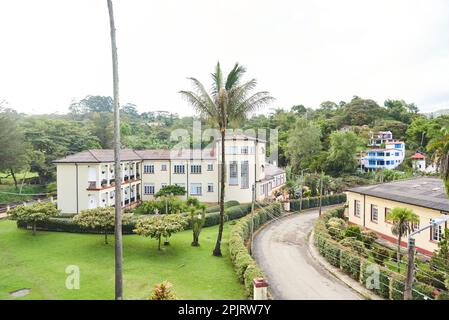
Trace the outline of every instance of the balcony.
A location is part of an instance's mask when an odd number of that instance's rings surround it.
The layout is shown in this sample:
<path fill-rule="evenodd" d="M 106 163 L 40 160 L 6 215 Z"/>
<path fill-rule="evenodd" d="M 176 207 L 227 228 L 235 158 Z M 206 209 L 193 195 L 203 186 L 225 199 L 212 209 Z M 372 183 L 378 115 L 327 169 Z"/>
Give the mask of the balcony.
<path fill-rule="evenodd" d="M 95 190 L 99 189 L 97 187 L 96 181 L 88 181 L 88 185 L 87 190 Z"/>

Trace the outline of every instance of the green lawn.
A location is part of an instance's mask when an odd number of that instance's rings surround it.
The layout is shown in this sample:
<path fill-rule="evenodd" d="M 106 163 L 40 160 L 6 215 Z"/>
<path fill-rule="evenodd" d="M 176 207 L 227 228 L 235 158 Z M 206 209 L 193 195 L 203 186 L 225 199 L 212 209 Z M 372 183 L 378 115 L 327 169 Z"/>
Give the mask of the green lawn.
<path fill-rule="evenodd" d="M 14 221 L 0 220 L 0 299 L 11 299 L 9 292 L 24 288 L 31 288 L 31 293 L 19 299 L 114 299 L 114 255 L 113 236 L 110 236 L 109 245 L 103 245 L 103 236 L 99 235 L 47 232 L 39 232 L 34 237 L 29 231 L 17 229 Z M 200 237 L 201 247 L 190 247 L 192 235 L 190 229 L 175 235 L 171 238 L 170 246 L 164 247 L 163 251 L 158 251 L 156 240 L 133 235 L 124 235 L 124 299 L 147 299 L 154 285 L 166 280 L 172 283 L 175 292 L 179 299 L 245 299 L 244 288 L 237 280 L 228 255 L 228 226 L 225 226 L 224 240 L 222 245 L 223 257 L 218 258 L 211 255 L 218 227 L 205 228 Z M 80 290 L 68 290 L 65 286 L 66 277 L 65 270 L 68 265 L 77 265 L 80 269 Z"/>

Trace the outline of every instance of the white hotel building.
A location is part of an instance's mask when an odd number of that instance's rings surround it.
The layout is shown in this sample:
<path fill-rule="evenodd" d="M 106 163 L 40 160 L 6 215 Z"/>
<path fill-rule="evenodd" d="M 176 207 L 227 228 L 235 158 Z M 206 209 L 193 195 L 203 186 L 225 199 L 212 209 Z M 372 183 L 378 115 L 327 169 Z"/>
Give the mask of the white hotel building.
<path fill-rule="evenodd" d="M 154 199 L 154 194 L 166 185 L 180 185 L 186 189 L 186 197 L 193 196 L 204 202 L 215 203 L 219 200 L 221 149 L 221 140 L 216 140 L 213 147 L 201 150 L 121 150 L 121 157 L 122 205 L 125 209 L 133 207 L 142 201 Z M 83 151 L 54 161 L 57 168 L 57 182 L 58 208 L 64 214 L 78 213 L 82 210 L 97 207 L 114 206 L 115 200 L 115 177 L 113 158 L 113 150 L 99 149 Z M 225 142 L 226 164 L 226 178 L 225 201 L 236 200 L 242 203 L 252 202 L 252 184 L 256 185 L 256 199 L 260 201 L 272 197 L 274 191 L 280 188 L 286 181 L 285 171 L 273 165 L 266 162 L 266 141 L 241 134 L 227 136 Z"/>

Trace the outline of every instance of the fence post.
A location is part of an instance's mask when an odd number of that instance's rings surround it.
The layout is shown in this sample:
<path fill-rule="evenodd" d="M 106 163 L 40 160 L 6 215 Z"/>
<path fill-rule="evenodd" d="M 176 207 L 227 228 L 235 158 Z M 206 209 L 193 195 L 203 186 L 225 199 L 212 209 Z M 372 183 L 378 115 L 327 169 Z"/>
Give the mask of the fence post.
<path fill-rule="evenodd" d="M 10 210 L 10 205 L 7 205 L 6 208 L 6 212 L 9 212 Z"/>
<path fill-rule="evenodd" d="M 54 199 L 53 196 L 50 196 L 50 202 L 53 203 L 54 203 Z"/>
<path fill-rule="evenodd" d="M 253 299 L 256 300 L 268 300 L 268 282 L 263 278 L 256 278 L 254 279 L 253 280 Z"/>

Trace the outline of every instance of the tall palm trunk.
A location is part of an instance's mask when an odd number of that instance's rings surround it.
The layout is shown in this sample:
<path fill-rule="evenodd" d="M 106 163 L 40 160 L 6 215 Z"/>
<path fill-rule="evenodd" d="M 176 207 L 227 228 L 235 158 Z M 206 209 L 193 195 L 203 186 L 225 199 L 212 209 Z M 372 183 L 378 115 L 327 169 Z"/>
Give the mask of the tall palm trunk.
<path fill-rule="evenodd" d="M 221 171 L 220 194 L 220 211 L 219 228 L 218 235 L 215 247 L 213 253 L 214 256 L 222 256 L 221 249 L 221 242 L 223 230 L 224 220 L 224 202 L 225 180 L 225 129 L 221 129 L 221 159 L 222 161 L 220 165 L 221 167 Z"/>
<path fill-rule="evenodd" d="M 107 0 L 110 24 L 111 43 L 113 70 L 114 119 L 114 151 L 115 173 L 115 300 L 123 300 L 122 261 L 122 240 L 121 201 L 121 179 L 120 156 L 120 126 L 119 103 L 118 65 L 116 41 L 115 27 L 112 2 L 111 0 Z"/>

